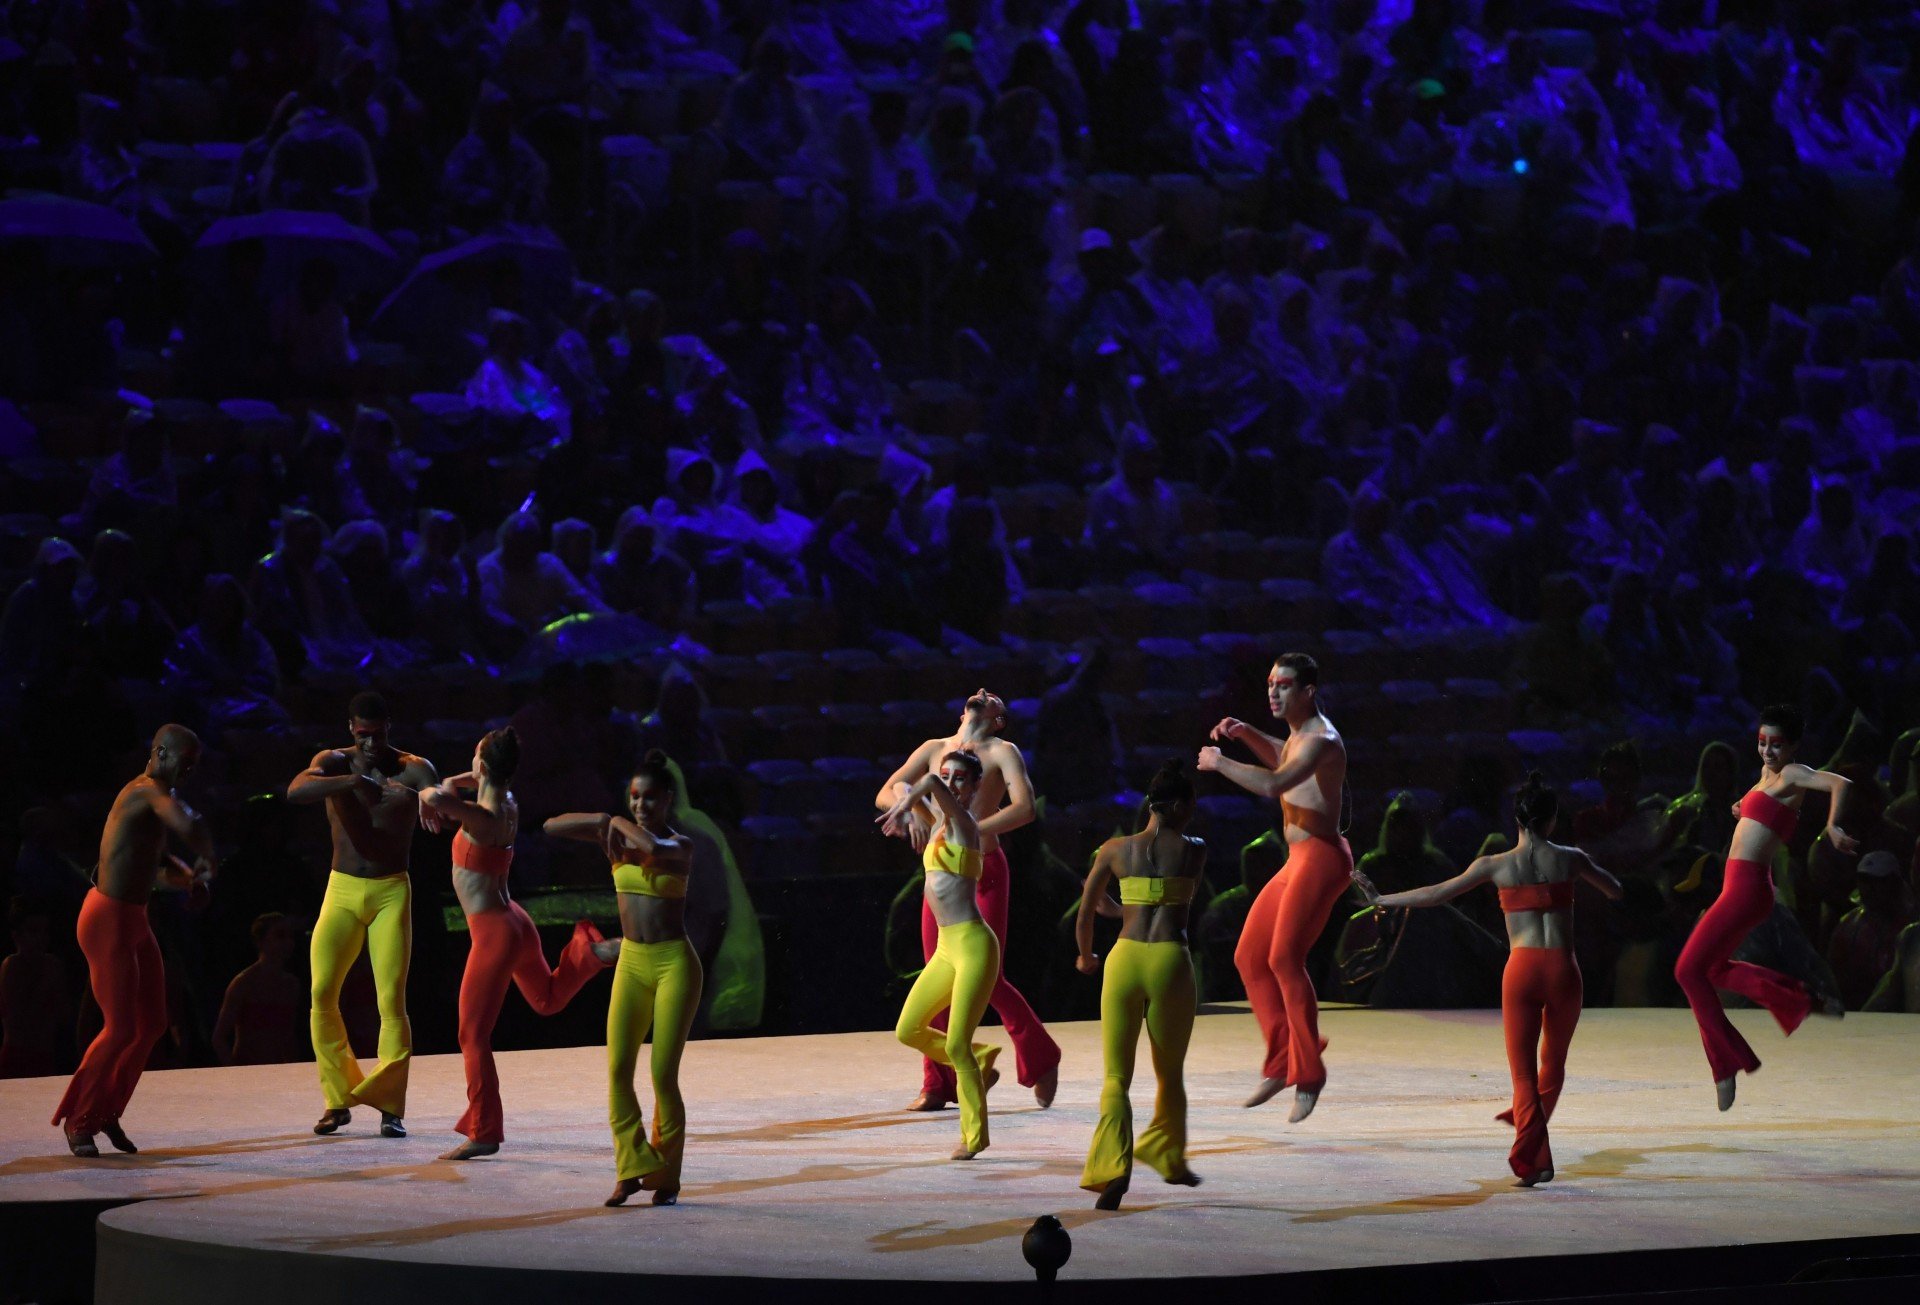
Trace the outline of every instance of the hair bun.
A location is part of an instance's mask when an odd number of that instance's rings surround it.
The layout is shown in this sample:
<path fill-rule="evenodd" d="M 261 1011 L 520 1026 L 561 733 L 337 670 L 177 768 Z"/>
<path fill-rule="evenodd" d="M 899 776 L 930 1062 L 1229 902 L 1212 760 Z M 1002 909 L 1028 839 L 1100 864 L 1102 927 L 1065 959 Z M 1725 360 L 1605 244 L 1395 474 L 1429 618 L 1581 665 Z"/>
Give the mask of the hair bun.
<path fill-rule="evenodd" d="M 648 766 L 665 766 L 668 762 L 667 754 L 661 749 L 653 748 L 648 751 L 642 759 L 642 764 Z"/>

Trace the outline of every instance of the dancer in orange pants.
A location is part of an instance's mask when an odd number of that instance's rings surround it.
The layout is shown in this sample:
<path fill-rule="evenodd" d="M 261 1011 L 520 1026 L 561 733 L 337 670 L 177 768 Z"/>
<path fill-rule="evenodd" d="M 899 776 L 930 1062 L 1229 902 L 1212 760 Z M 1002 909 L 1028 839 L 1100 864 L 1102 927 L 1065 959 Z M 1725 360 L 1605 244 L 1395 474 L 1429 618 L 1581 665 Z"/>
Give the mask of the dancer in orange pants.
<path fill-rule="evenodd" d="M 1475 860 L 1463 873 L 1448 881 L 1382 897 L 1363 884 L 1372 905 L 1383 908 L 1435 906 L 1486 882 L 1496 885 L 1507 924 L 1511 952 L 1502 981 L 1503 1026 L 1513 1092 L 1511 1108 L 1496 1117 L 1515 1126 L 1515 1138 L 1508 1158 L 1518 1186 L 1529 1187 L 1551 1180 L 1555 1171 L 1547 1128 L 1563 1086 L 1567 1055 L 1582 1006 L 1582 978 L 1573 952 L 1572 907 L 1576 880 L 1584 879 L 1612 899 L 1621 897 L 1620 883 L 1582 851 L 1550 842 L 1558 814 L 1557 794 L 1533 771 L 1514 799 L 1519 836 L 1512 850 Z"/>
<path fill-rule="evenodd" d="M 507 786 L 518 766 L 519 746 L 516 732 L 509 727 L 486 734 L 477 746 L 470 771 L 421 792 L 422 806 L 460 825 L 454 839 L 452 880 L 469 928 L 471 946 L 460 990 L 458 1037 L 467 1078 L 468 1107 L 455 1128 L 469 1140 L 445 1154 L 442 1159 L 467 1160 L 496 1153 L 504 1139 L 504 1122 L 491 1039 L 510 982 L 518 986 L 530 1006 L 542 1016 L 559 1013 L 587 981 L 617 960 L 619 944 L 606 942 L 589 920 L 580 920 L 556 970 L 547 967 L 535 924 L 522 907 L 509 898 L 507 884 L 519 809 Z M 472 787 L 474 800 L 461 798 L 456 790 Z"/>
<path fill-rule="evenodd" d="M 72 1155 L 96 1158 L 95 1133 L 104 1133 L 115 1148 L 131 1154 L 137 1150 L 119 1124 L 153 1048 L 167 1028 L 166 983 L 161 955 L 147 918 L 147 904 L 157 877 L 165 875 L 182 886 L 205 887 L 214 873 L 214 849 L 209 828 L 174 792 L 200 758 L 201 744 L 191 730 L 168 724 L 155 735 L 145 771 L 118 793 L 103 831 L 96 886 L 88 893 L 77 921 L 78 940 L 87 961 L 92 989 L 104 1017 L 103 1027 L 89 1046 L 50 1122 L 63 1128 Z M 195 856 L 191 869 L 166 854 L 169 837 L 180 840 Z"/>
<path fill-rule="evenodd" d="M 1317 998 L 1305 965 L 1307 953 L 1325 927 L 1332 908 L 1354 876 L 1352 853 L 1337 828 L 1346 768 L 1345 742 L 1317 706 L 1318 663 L 1305 653 L 1286 653 L 1275 659 L 1267 681 L 1269 712 L 1289 727 L 1284 741 L 1233 718 L 1223 719 L 1210 734 L 1213 740 L 1242 742 L 1262 763 L 1251 765 L 1225 758 L 1217 746 L 1200 750 L 1199 770 L 1217 772 L 1250 792 L 1281 804 L 1288 847 L 1288 862 L 1254 901 L 1234 957 L 1265 1040 L 1262 1082 L 1245 1104 L 1250 1107 L 1264 1103 L 1289 1084 L 1296 1089 L 1290 1122 L 1301 1122 L 1313 1111 L 1326 1080 L 1317 1021 Z"/>

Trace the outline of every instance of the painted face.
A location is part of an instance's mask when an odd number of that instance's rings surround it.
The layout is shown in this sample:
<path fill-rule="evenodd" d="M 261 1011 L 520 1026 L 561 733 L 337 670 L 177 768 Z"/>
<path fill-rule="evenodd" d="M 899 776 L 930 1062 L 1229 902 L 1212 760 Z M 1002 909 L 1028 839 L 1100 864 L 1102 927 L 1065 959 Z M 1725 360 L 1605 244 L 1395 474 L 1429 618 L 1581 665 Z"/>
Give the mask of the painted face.
<path fill-rule="evenodd" d="M 644 827 L 657 828 L 665 824 L 674 804 L 672 788 L 657 782 L 645 775 L 636 775 L 630 781 L 627 795 L 629 810 L 633 818 Z"/>
<path fill-rule="evenodd" d="M 375 721 L 356 718 L 349 721 L 354 749 L 366 758 L 371 759 L 382 754 L 387 747 L 390 731 L 390 723 L 386 721 Z"/>
<path fill-rule="evenodd" d="M 1284 718 L 1295 703 L 1310 700 L 1312 687 L 1300 683 L 1297 672 L 1291 668 L 1275 665 L 1269 673 L 1267 684 L 1268 705 L 1271 715 L 1277 718 Z"/>
<path fill-rule="evenodd" d="M 1757 752 L 1765 768 L 1777 772 L 1787 764 L 1791 757 L 1795 746 L 1778 727 L 1764 725 L 1759 728 L 1757 740 Z"/>
<path fill-rule="evenodd" d="M 939 770 L 939 780 L 964 804 L 969 800 L 978 785 L 978 780 L 973 769 L 961 763 L 947 763 Z"/>

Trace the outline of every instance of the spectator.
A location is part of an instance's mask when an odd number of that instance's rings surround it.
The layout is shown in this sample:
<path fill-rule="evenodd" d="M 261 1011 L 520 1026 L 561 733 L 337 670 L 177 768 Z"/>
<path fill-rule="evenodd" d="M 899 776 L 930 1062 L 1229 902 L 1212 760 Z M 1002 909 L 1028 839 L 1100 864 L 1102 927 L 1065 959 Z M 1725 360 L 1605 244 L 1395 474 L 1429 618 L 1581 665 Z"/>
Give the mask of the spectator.
<path fill-rule="evenodd" d="M 212 1035 L 214 1051 L 222 1065 L 270 1064 L 311 1060 L 312 1056 L 305 1013 L 308 1005 L 306 983 L 287 968 L 301 942 L 292 920 L 276 911 L 258 916 L 250 927 L 258 958 L 232 980 L 227 988 Z"/>
<path fill-rule="evenodd" d="M 635 745 L 641 753 L 656 748 L 697 768 L 727 765 L 728 757 L 724 744 L 717 730 L 705 714 L 708 708 L 706 694 L 696 678 L 679 661 L 673 661 L 663 673 L 654 709 L 639 722 Z"/>
<path fill-rule="evenodd" d="M 69 664 L 83 638 L 84 623 L 73 594 L 82 573 L 82 559 L 77 549 L 58 536 L 41 540 L 28 576 L 10 595 L 0 616 L 0 667 L 11 681 L 32 681 L 55 672 Z"/>
<path fill-rule="evenodd" d="M 440 180 L 440 196 L 451 220 L 459 227 L 477 232 L 506 224 L 537 224 L 544 219 L 547 203 L 549 169 L 538 153 L 516 129 L 513 101 L 497 84 L 483 84 L 473 108 L 469 130 L 448 155 Z"/>
<path fill-rule="evenodd" d="M 73 1018 L 71 984 L 61 959 L 51 950 L 51 916 L 43 902 L 16 896 L 9 906 L 8 928 L 14 951 L 0 961 L 0 1079 L 49 1077 L 67 1068 Z"/>
<path fill-rule="evenodd" d="M 269 150 L 260 175 L 261 207 L 328 211 L 358 225 L 366 225 L 370 216 L 370 203 L 378 186 L 372 154 L 364 137 L 338 115 L 338 94 L 331 83 L 319 79 L 306 87 L 282 137 Z"/>
<path fill-rule="evenodd" d="M 166 661 L 165 685 L 198 716 L 194 723 L 208 742 L 217 744 L 225 729 L 274 729 L 289 723 L 289 715 L 277 700 L 281 685 L 279 666 L 272 647 L 251 620 L 244 590 L 231 575 L 215 574 L 205 578 L 197 621 L 182 632 Z"/>
<path fill-rule="evenodd" d="M 681 556 L 657 547 L 655 525 L 645 508 L 636 505 L 627 509 L 616 524 L 611 545 L 595 562 L 592 574 L 595 591 L 613 610 L 635 614 L 664 629 L 679 628 L 686 614 L 694 608 L 696 593 L 693 570 Z"/>
<path fill-rule="evenodd" d="M 1123 431 L 1112 477 L 1092 489 L 1087 504 L 1086 542 L 1102 569 L 1119 576 L 1135 570 L 1160 571 L 1177 564 L 1182 540 L 1181 514 L 1174 492 L 1160 476 L 1161 460 L 1159 445 L 1143 427 L 1131 425 Z"/>
<path fill-rule="evenodd" d="M 1426 821 L 1411 793 L 1403 791 L 1395 795 L 1383 816 L 1377 846 L 1362 856 L 1358 867 L 1383 893 L 1398 892 L 1451 878 L 1458 871 L 1429 839 Z"/>
<path fill-rule="evenodd" d="M 481 600 L 487 610 L 506 619 L 531 634 L 552 621 L 574 613 L 607 611 L 607 605 L 579 581 L 558 556 L 541 548 L 542 525 L 537 515 L 526 510 L 510 515 L 498 530 L 495 549 L 483 557 L 478 566 Z"/>
<path fill-rule="evenodd" d="M 532 423 L 549 443 L 561 443 L 570 436 L 571 414 L 561 390 L 527 359 L 529 324 L 517 314 L 500 308 L 488 312 L 486 357 L 466 385 L 465 398 L 472 407 L 513 430 L 523 423 Z"/>

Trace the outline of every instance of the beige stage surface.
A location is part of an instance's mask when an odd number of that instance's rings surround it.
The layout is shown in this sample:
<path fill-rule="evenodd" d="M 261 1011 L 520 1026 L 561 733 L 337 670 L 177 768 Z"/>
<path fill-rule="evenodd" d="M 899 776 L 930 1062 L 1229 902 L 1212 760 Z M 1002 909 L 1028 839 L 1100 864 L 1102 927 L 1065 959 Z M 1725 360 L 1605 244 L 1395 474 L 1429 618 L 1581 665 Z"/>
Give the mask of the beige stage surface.
<path fill-rule="evenodd" d="M 1056 1027 L 1066 1058 L 1057 1104 L 1044 1112 L 1008 1077 L 993 1091 L 993 1147 L 973 1163 L 950 1163 L 958 1116 L 902 1113 L 918 1082 L 915 1059 L 882 1033 L 696 1042 L 685 1060 L 691 1130 L 680 1206 L 603 1209 L 612 1180 L 601 1049 L 592 1047 L 501 1056 L 509 1142 L 497 1158 L 464 1164 L 435 1161 L 465 1100 L 458 1057 L 425 1057 L 414 1066 L 409 1140 L 381 1141 L 371 1110 L 331 1139 L 309 1133 L 321 1102 L 310 1065 L 150 1073 L 124 1122 L 144 1153 L 89 1162 L 69 1158 L 47 1120 L 61 1085 L 51 1080 L 0 1082 L 0 1202 L 157 1198 L 107 1211 L 100 1223 L 100 1300 L 155 1298 L 150 1267 L 174 1257 L 194 1269 L 193 1300 L 220 1300 L 219 1265 L 286 1301 L 308 1298 L 319 1255 L 353 1278 L 460 1266 L 668 1275 L 975 1281 L 1029 1278 L 1019 1239 L 1037 1214 L 1058 1213 L 1075 1240 L 1062 1282 L 1115 1277 L 1257 1275 L 1352 1267 L 1920 1232 L 1920 1018 L 1893 1014 L 1811 1022 L 1786 1041 L 1759 1011 L 1734 1013 L 1767 1064 L 1722 1116 L 1687 1012 L 1591 1010 L 1581 1023 L 1553 1136 L 1559 1178 L 1537 1191 L 1514 1190 L 1504 1162 L 1511 1132 L 1492 1118 L 1508 1094 L 1497 1012 L 1325 1012 L 1331 1082 L 1310 1121 L 1287 1124 L 1288 1094 L 1255 1111 L 1238 1105 L 1256 1080 L 1257 1031 L 1243 1010 L 1225 1008 L 1200 1018 L 1189 1063 L 1191 1162 L 1205 1185 L 1170 1188 L 1142 1169 L 1122 1211 L 1101 1214 L 1075 1186 L 1096 1111 L 1100 1060 L 1096 1024 Z M 1133 1093 L 1141 1127 L 1152 1090 L 1144 1053 Z"/>

